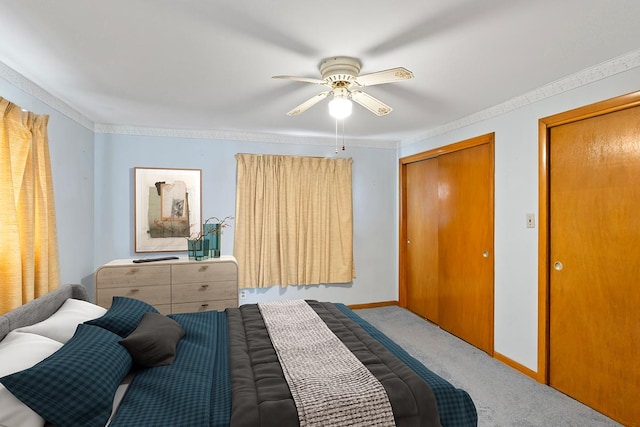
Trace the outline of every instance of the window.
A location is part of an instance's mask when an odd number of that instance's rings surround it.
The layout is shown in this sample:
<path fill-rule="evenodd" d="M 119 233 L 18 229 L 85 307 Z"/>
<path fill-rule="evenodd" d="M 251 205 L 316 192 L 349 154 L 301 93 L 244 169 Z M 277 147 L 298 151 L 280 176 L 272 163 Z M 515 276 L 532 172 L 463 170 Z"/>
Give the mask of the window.
<path fill-rule="evenodd" d="M 237 154 L 237 180 L 236 225 L 234 245 L 234 253 L 239 265 L 239 286 L 249 288 L 296 285 L 307 285 L 351 282 L 354 276 L 353 249 L 352 160 L 288 156 Z"/>

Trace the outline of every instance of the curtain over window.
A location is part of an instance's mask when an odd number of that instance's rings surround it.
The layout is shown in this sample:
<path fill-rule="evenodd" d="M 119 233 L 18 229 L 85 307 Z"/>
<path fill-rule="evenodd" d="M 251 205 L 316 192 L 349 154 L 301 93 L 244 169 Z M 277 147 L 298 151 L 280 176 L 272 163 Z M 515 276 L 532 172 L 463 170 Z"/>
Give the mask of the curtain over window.
<path fill-rule="evenodd" d="M 60 286 L 57 238 L 47 130 L 48 116 L 26 112 L 16 105 L 4 99 L 0 98 L 0 170 L 0 270 L 0 313 L 4 313 Z"/>
<path fill-rule="evenodd" d="M 354 276 L 353 248 L 352 179 L 352 160 L 288 156 L 237 154 L 237 180 L 236 225 L 234 245 L 234 253 L 239 265 L 239 286 L 252 288 L 275 286 L 350 283 Z"/>

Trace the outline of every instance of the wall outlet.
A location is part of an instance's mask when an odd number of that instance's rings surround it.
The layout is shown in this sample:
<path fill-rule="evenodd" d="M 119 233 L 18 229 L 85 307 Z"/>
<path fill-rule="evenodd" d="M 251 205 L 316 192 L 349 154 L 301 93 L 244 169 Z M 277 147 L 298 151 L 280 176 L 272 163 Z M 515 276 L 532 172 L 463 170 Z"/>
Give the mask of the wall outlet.
<path fill-rule="evenodd" d="M 245 290 L 241 290 L 239 293 L 239 299 L 242 299 L 240 300 L 246 299 L 247 295 L 247 291 Z"/>
<path fill-rule="evenodd" d="M 526 220 L 527 228 L 535 228 L 535 214 L 531 213 L 528 213 L 526 216 Z"/>

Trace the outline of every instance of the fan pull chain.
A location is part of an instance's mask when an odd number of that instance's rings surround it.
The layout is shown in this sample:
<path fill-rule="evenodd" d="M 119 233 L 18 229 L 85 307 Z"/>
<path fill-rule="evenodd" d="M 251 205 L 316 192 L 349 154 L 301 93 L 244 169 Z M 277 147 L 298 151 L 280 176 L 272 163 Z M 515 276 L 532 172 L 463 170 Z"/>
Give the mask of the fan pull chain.
<path fill-rule="evenodd" d="M 338 146 L 338 123 L 339 119 L 336 119 L 335 124 L 336 122 L 335 129 L 335 154 L 338 154 L 339 151 Z M 344 124 L 345 120 L 343 118 L 342 120 L 342 143 L 341 150 L 343 151 L 347 150 L 345 149 L 344 128 Z"/>
<path fill-rule="evenodd" d="M 335 154 L 339 153 L 338 152 L 338 120 L 336 117 L 335 122 Z"/>

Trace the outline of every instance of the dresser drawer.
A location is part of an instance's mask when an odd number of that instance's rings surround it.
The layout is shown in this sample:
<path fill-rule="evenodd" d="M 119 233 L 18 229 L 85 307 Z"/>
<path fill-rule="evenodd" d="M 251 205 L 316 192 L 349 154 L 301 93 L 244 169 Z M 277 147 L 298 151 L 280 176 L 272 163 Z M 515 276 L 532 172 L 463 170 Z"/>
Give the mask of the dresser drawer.
<path fill-rule="evenodd" d="M 238 307 L 238 293 L 237 288 L 238 272 L 237 263 L 231 255 L 204 261 L 194 261 L 183 259 L 160 261 L 155 263 L 134 264 L 131 259 L 120 259 L 114 260 L 97 269 L 95 276 L 96 294 L 96 303 L 106 308 L 110 308 L 113 296 L 122 296 L 142 300 L 155 307 L 162 314 L 194 312 L 212 310 L 223 310 L 228 307 Z"/>
<path fill-rule="evenodd" d="M 171 272 L 173 284 L 192 283 L 202 283 L 216 281 L 227 281 L 232 280 L 237 281 L 237 264 L 230 262 L 193 262 L 195 263 L 173 264 Z"/>
<path fill-rule="evenodd" d="M 97 304 L 108 309 L 111 305 L 113 296 L 121 296 L 138 299 L 144 301 L 153 306 L 168 305 L 170 306 L 171 302 L 171 289 L 170 285 L 161 285 L 159 286 L 143 286 L 137 287 L 133 286 L 129 287 L 105 288 L 98 288 L 96 291 L 96 298 Z"/>
<path fill-rule="evenodd" d="M 171 265 L 164 265 L 160 266 L 146 266 L 142 267 L 134 266 L 112 267 L 100 268 L 96 274 L 96 283 L 99 288 L 107 288 L 136 286 L 141 287 L 146 286 L 169 285 L 171 277 Z"/>
<path fill-rule="evenodd" d="M 201 301 L 199 302 L 173 303 L 172 306 L 172 313 L 184 313 L 205 311 L 216 310 L 221 311 L 227 308 L 237 307 L 236 299 L 231 299 L 229 300 Z"/>
<path fill-rule="evenodd" d="M 205 283 L 177 284 L 172 286 L 172 303 L 179 303 L 203 301 L 216 300 L 226 300 L 237 299 L 237 283 L 234 279 L 228 281 L 224 281 Z"/>

